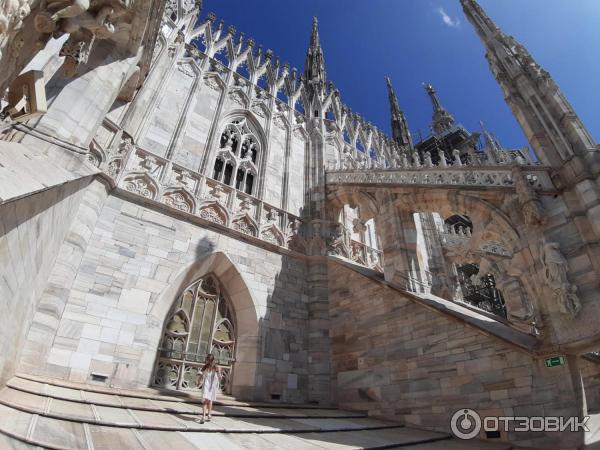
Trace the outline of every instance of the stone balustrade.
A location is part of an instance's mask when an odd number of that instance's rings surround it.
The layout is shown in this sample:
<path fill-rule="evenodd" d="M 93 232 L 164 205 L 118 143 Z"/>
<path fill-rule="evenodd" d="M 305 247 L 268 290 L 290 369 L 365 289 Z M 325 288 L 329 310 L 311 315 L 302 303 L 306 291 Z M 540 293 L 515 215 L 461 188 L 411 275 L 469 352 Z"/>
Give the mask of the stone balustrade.
<path fill-rule="evenodd" d="M 445 247 L 452 247 L 466 245 L 470 238 L 472 233 L 470 227 L 458 227 L 451 225 L 444 225 L 444 229 L 439 230 L 441 244 Z"/>
<path fill-rule="evenodd" d="M 460 167 L 464 166 L 479 167 L 516 166 L 537 166 L 540 164 L 526 159 L 519 152 L 511 151 L 503 151 L 495 152 L 493 155 L 488 152 L 481 152 L 465 155 L 461 155 L 458 150 L 454 150 L 453 155 L 450 161 L 442 150 L 438 155 L 438 164 L 434 163 L 430 152 L 426 152 L 422 156 L 416 151 L 410 154 L 406 152 L 396 153 L 387 162 L 382 159 L 375 159 L 363 154 L 354 155 L 350 152 L 345 152 L 339 162 L 332 165 L 327 169 L 331 171 L 357 169 L 381 168 L 400 169 L 415 169 L 441 167 Z"/>
<path fill-rule="evenodd" d="M 447 166 L 396 168 L 334 168 L 329 170 L 326 175 L 326 182 L 331 185 L 350 184 L 403 185 L 413 186 L 417 185 L 446 187 L 476 187 L 515 188 L 516 184 L 512 169 L 515 166 L 501 165 L 491 165 L 489 166 Z M 549 191 L 554 189 L 551 179 L 546 168 L 541 166 L 523 166 L 523 172 L 532 189 L 540 191 Z"/>
<path fill-rule="evenodd" d="M 288 248 L 290 243 L 298 234 L 301 224 L 300 218 L 238 190 L 158 156 L 133 144 L 132 140 L 123 134 L 118 145 L 103 150 L 93 141 L 88 159 L 114 180 L 117 188 L 152 201 L 161 203 L 180 213 L 188 214 L 209 222 L 231 229 L 281 247 Z"/>
<path fill-rule="evenodd" d="M 384 256 L 382 251 L 355 240 L 351 240 L 350 245 L 351 252 L 350 253 L 352 261 L 353 261 L 359 264 L 377 271 L 383 273 L 383 258 Z"/>

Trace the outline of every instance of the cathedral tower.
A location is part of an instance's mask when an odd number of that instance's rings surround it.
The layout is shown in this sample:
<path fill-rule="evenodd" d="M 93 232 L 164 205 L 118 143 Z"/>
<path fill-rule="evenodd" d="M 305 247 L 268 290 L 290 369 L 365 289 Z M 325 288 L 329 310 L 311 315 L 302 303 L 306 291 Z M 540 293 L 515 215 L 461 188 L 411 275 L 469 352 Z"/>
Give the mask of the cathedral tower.
<path fill-rule="evenodd" d="M 400 109 L 399 104 L 389 77 L 386 77 L 386 80 L 391 110 L 391 122 L 393 138 L 396 143 L 401 147 L 405 147 L 412 148 L 413 146 L 412 138 L 408 126 L 404 112 Z"/>
<path fill-rule="evenodd" d="M 542 163 L 558 168 L 576 155 L 584 157 L 596 148 L 591 136 L 548 72 L 541 68 L 526 49 L 512 37 L 505 34 L 499 29 L 475 0 L 461 0 L 464 12 L 486 47 L 486 56 L 493 74 L 503 90 L 505 98 Z"/>

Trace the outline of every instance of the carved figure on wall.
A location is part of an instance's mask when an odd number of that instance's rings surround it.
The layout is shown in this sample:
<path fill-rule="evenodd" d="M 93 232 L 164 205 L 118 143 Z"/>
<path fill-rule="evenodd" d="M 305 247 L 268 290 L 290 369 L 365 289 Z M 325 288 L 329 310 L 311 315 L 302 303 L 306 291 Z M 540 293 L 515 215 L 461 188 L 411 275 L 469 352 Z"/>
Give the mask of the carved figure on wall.
<path fill-rule="evenodd" d="M 90 5 L 90 0 L 42 0 L 40 7 L 41 11 L 37 13 L 34 19 L 34 25 L 37 31 L 49 34 L 54 32 L 57 28 L 57 22 L 62 19 L 76 17 L 89 9 Z"/>
<path fill-rule="evenodd" d="M 577 288 L 568 281 L 568 265 L 566 260 L 560 250 L 559 244 L 554 242 L 544 242 L 542 246 L 541 256 L 544 269 L 543 274 L 544 278 L 548 285 L 552 290 L 555 298 L 559 303 L 561 311 L 565 314 L 569 314 L 571 317 L 575 317 L 581 309 L 581 304 L 576 292 Z"/>
<path fill-rule="evenodd" d="M 520 168 L 515 167 L 512 171 L 513 178 L 517 194 L 522 210 L 525 222 L 528 225 L 537 225 L 542 223 L 544 218 L 544 211 L 537 194 L 533 189 L 527 178 L 523 173 Z"/>
<path fill-rule="evenodd" d="M 351 250 L 348 244 L 349 240 L 347 231 L 341 223 L 337 223 L 334 227 L 332 232 L 328 240 L 328 253 L 332 255 L 337 255 L 342 256 L 347 258 L 351 258 Z"/>

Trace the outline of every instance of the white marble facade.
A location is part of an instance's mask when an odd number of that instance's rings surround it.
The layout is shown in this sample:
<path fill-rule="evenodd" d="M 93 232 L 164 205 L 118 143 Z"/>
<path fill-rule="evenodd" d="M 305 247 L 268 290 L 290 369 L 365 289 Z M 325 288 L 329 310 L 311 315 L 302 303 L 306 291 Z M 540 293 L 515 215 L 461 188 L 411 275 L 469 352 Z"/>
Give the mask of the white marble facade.
<path fill-rule="evenodd" d="M 164 335 L 178 339 L 187 315 L 170 330 L 173 307 L 196 280 L 214 275 L 228 306 L 236 344 L 228 392 L 242 399 L 329 404 L 345 395 L 348 406 L 444 431 L 451 408 L 437 409 L 428 366 L 450 373 L 443 383 L 467 384 L 480 371 L 468 405 L 490 409 L 496 399 L 507 410 L 542 402 L 555 413 L 565 406 L 549 399 L 545 379 L 559 380 L 542 372 L 542 357 L 561 349 L 570 363 L 560 371 L 594 386 L 594 368 L 580 357 L 596 349 L 598 331 L 600 203 L 598 149 L 552 82 L 522 47 L 498 31 L 474 0 L 461 0 L 466 14 L 485 43 L 491 66 L 542 164 L 537 164 L 519 151 L 503 152 L 488 136 L 487 147 L 464 161 L 456 148 L 448 158 L 416 151 L 388 79 L 395 137 L 389 137 L 344 105 L 339 91 L 326 79 L 323 54 L 315 18 L 303 75 L 210 16 L 196 24 L 201 2 L 141 0 L 99 27 L 90 22 L 88 14 L 102 15 L 97 5 L 72 17 L 53 16 L 35 2 L 20 2 L 25 22 L 9 9 L 0 11 L 10 27 L 0 31 L 0 61 L 10 61 L 1 75 L 2 88 L 24 68 L 43 71 L 49 103 L 48 113 L 23 125 L 6 118 L 0 137 L 0 305 L 5 313 L 0 316 L 0 387 L 17 372 L 76 382 L 135 389 L 154 385 Z M 505 320 L 453 301 L 451 264 L 470 262 L 475 257 L 503 286 L 509 311 Z M 473 230 L 446 229 L 443 220 L 457 213 L 472 218 Z M 402 413 L 403 396 L 418 392 L 428 407 Z M 565 387 L 572 411 L 585 396 L 574 383 Z M 438 103 L 433 122 L 443 128 L 452 117 Z M 514 57 L 521 72 L 506 72 L 500 61 Z M 379 387 L 367 386 L 379 371 L 386 376 Z M 408 383 L 404 372 L 430 379 Z M 376 343 L 385 341 L 391 351 L 383 357 Z M 409 349 L 410 368 L 396 347 Z M 540 114 L 536 97 L 544 99 L 545 114 Z M 480 396 L 480 389 L 504 392 Z M 506 353 L 516 360 L 505 365 Z M 449 347 L 431 356 L 435 347 Z M 147 23 L 138 30 L 131 23 Z"/>

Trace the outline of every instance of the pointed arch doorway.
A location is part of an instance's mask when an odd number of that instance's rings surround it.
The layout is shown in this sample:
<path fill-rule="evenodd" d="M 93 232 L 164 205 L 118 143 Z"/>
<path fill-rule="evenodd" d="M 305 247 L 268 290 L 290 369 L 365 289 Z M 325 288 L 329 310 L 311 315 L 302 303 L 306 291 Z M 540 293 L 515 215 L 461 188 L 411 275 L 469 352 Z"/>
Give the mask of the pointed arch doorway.
<path fill-rule="evenodd" d="M 236 338 L 233 313 L 231 303 L 224 294 L 217 278 L 211 274 L 199 279 L 186 288 L 173 305 L 166 321 L 158 351 L 158 358 L 154 372 L 153 385 L 164 388 L 178 390 L 199 390 L 202 386 L 202 380 L 199 374 L 207 355 L 213 354 L 221 370 L 222 375 L 220 384 L 221 392 L 231 394 L 231 384 L 235 355 Z"/>

